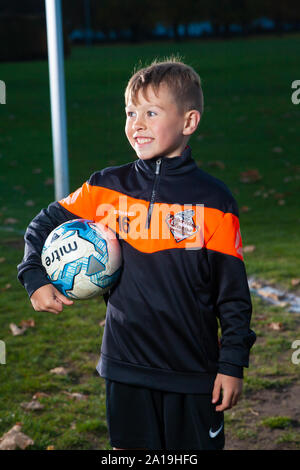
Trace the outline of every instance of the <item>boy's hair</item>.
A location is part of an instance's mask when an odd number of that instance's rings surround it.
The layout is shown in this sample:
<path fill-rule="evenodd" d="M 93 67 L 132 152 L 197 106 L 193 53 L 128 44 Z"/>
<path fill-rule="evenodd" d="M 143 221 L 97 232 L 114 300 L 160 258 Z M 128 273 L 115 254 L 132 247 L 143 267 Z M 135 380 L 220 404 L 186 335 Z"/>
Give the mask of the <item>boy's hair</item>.
<path fill-rule="evenodd" d="M 147 89 L 150 84 L 153 89 L 156 94 L 160 85 L 165 84 L 172 94 L 178 106 L 180 112 L 185 112 L 194 109 L 198 110 L 202 118 L 204 103 L 203 95 L 200 78 L 193 68 L 172 57 L 160 62 L 155 60 L 151 65 L 140 69 L 130 78 L 125 91 L 125 102 L 127 106 L 130 98 L 136 105 L 138 93 L 141 89 L 142 94 L 147 98 Z"/>

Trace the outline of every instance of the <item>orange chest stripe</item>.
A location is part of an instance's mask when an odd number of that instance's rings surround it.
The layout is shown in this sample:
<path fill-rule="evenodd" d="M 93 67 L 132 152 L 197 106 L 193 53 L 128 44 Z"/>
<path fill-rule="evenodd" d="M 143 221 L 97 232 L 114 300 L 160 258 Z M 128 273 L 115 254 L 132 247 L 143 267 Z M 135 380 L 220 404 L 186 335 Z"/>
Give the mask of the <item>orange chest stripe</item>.
<path fill-rule="evenodd" d="M 145 253 L 151 253 L 163 250 L 177 248 L 198 249 L 207 244 L 208 248 L 239 257 L 236 247 L 236 231 L 238 227 L 238 218 L 231 214 L 226 214 L 226 224 L 219 234 L 216 228 L 224 221 L 224 213 L 218 209 L 204 208 L 202 204 L 192 205 L 154 203 L 152 213 L 150 227 L 146 228 L 149 206 L 149 201 L 133 198 L 114 190 L 89 185 L 85 183 L 82 187 L 59 202 L 65 208 L 79 217 L 101 222 L 109 227 L 123 239 L 136 249 Z"/>

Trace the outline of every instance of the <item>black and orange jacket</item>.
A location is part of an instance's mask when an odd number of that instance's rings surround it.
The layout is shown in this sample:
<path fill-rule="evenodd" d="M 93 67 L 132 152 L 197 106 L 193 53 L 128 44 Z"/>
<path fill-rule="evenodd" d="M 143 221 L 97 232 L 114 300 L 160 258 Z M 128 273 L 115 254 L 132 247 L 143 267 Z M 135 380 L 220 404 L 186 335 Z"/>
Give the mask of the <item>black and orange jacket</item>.
<path fill-rule="evenodd" d="M 18 277 L 30 296 L 36 289 L 49 282 L 41 262 L 40 254 L 46 237 L 59 224 L 75 218 L 84 218 L 104 223 L 114 229 L 122 247 L 123 265 L 121 277 L 109 294 L 100 359 L 96 369 L 102 377 L 130 384 L 169 391 L 185 393 L 211 393 L 217 372 L 237 377 L 243 377 L 243 367 L 248 367 L 250 349 L 255 340 L 255 333 L 249 328 L 252 306 L 242 253 L 242 247 L 237 204 L 227 186 L 221 181 L 198 168 L 188 146 L 180 157 L 169 158 L 165 157 L 141 160 L 95 172 L 86 183 L 66 198 L 51 204 L 33 219 L 25 234 L 25 255 L 18 267 Z M 222 335 L 218 341 L 218 318 Z"/>

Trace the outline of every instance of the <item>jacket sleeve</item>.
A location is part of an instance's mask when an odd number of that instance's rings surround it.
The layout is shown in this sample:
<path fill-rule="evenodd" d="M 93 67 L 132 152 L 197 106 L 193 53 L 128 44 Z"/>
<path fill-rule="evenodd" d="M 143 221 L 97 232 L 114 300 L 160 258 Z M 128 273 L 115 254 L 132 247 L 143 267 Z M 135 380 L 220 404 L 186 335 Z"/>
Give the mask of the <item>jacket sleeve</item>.
<path fill-rule="evenodd" d="M 41 254 L 44 243 L 51 231 L 61 224 L 67 221 L 79 217 L 64 209 L 57 201 L 49 205 L 48 208 L 44 209 L 32 220 L 27 228 L 24 237 L 25 246 L 23 259 L 17 267 L 18 275 L 17 274 L 18 279 L 27 291 L 29 297 L 40 287 L 50 283 L 46 271 L 41 262 Z"/>
<path fill-rule="evenodd" d="M 41 262 L 41 253 L 46 239 L 53 229 L 66 221 L 78 218 L 83 218 L 93 220 L 95 215 L 94 198 L 90 196 L 92 192 L 90 183 L 93 181 L 93 174 L 89 181 L 84 184 L 66 198 L 56 202 L 51 203 L 47 208 L 42 210 L 30 223 L 24 235 L 25 247 L 23 260 L 17 267 L 18 275 L 18 279 L 27 291 L 29 297 L 40 287 L 50 283 L 46 271 Z"/>
<path fill-rule="evenodd" d="M 235 207 L 233 212 L 224 213 L 220 223 L 210 239 L 206 245 L 211 277 L 215 309 L 218 319 L 219 317 L 222 336 L 221 337 L 218 372 L 223 374 L 243 378 L 243 367 L 248 367 L 250 350 L 256 339 L 256 335 L 250 328 L 250 323 L 252 311 L 252 304 L 242 252 L 242 242 L 239 223 L 237 206 L 234 201 Z"/>

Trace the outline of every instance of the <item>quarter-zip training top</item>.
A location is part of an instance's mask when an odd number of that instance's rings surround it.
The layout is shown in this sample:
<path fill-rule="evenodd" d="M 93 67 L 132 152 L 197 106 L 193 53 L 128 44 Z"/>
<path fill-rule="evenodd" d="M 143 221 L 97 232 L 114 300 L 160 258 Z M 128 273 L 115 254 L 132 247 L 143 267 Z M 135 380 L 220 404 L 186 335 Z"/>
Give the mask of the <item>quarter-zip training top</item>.
<path fill-rule="evenodd" d="M 79 188 L 67 197 L 51 204 L 37 215 L 29 225 L 25 234 L 25 255 L 18 267 L 18 277 L 30 296 L 35 290 L 49 282 L 40 257 L 45 239 L 55 227 L 68 220 L 83 218 L 104 223 L 115 231 L 122 249 L 123 261 L 122 273 L 119 280 L 106 297 L 107 305 L 106 320 L 97 370 L 101 376 L 115 381 L 162 390 L 185 393 L 211 393 L 217 372 L 237 377 L 243 377 L 243 367 L 248 367 L 250 349 L 255 340 L 255 334 L 250 328 L 252 305 L 242 253 L 242 246 L 237 203 L 225 183 L 197 167 L 188 146 L 181 156 L 171 158 L 163 157 L 134 161 L 124 165 L 106 168 L 96 172 Z M 222 337 L 218 339 L 218 320 Z"/>

